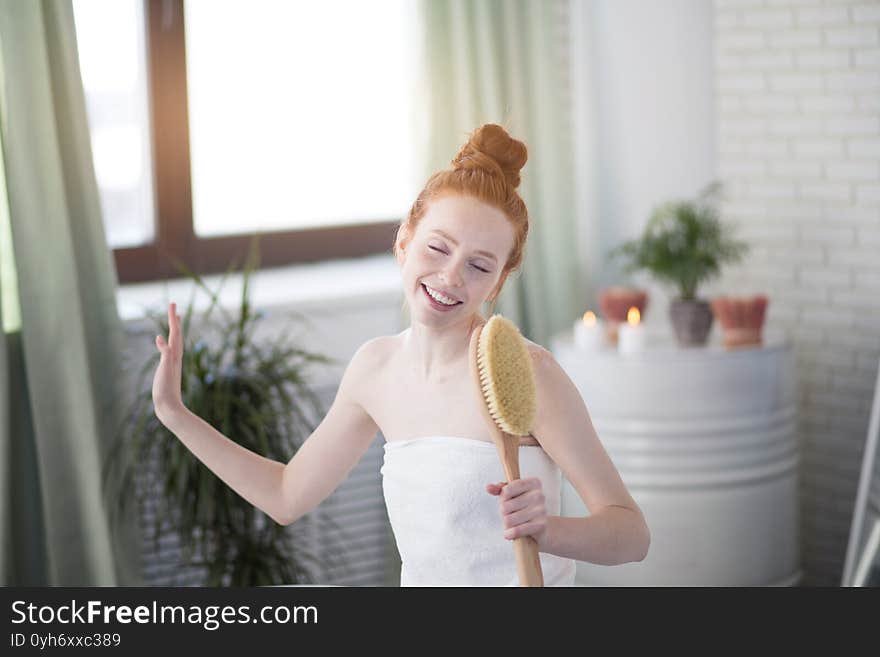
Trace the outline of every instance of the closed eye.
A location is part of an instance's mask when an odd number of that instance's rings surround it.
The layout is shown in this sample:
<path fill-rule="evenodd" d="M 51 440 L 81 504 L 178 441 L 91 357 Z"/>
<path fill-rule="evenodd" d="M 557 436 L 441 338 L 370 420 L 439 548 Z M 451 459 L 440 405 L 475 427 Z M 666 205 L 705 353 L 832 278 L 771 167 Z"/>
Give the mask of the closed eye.
<path fill-rule="evenodd" d="M 448 255 L 446 252 L 439 248 L 432 245 L 428 245 L 428 248 L 435 251 L 443 254 Z M 489 270 L 474 264 L 470 265 L 480 271 L 484 273 L 489 273 Z"/>

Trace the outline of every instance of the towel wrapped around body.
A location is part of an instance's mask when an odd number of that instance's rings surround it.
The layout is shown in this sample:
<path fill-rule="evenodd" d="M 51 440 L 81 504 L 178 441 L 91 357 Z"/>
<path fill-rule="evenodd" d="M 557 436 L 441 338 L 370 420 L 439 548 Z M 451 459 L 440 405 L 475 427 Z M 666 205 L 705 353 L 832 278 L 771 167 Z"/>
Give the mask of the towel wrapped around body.
<path fill-rule="evenodd" d="M 503 537 L 503 526 L 497 497 L 485 491 L 485 484 L 507 480 L 495 445 L 489 442 L 454 436 L 430 436 L 385 442 L 383 464 L 380 471 L 387 510 L 401 559 L 401 586 L 519 586 L 513 543 Z M 548 515 L 560 515 L 561 471 L 540 446 L 519 446 L 520 478 L 538 477 L 541 481 Z M 539 553 L 545 586 L 573 586 L 576 567 L 574 560 L 546 553 Z"/>

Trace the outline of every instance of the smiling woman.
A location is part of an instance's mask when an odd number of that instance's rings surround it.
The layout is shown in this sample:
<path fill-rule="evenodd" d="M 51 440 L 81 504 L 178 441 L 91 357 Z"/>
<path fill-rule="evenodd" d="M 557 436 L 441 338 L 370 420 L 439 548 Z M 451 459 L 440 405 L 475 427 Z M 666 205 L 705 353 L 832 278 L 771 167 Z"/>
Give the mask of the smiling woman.
<path fill-rule="evenodd" d="M 410 327 L 398 334 L 374 338 L 361 346 L 350 361 L 328 413 L 286 466 L 237 447 L 175 403 L 163 405 L 162 398 L 177 400 L 177 354 L 158 339 L 156 344 L 165 354 L 153 388 L 157 415 L 212 471 L 281 524 L 292 524 L 316 507 L 346 478 L 380 430 L 386 441 L 382 473 L 385 501 L 402 562 L 401 586 L 517 586 L 517 563 L 509 541 L 530 536 L 537 542 L 545 586 L 572 586 L 576 559 L 611 565 L 645 558 L 650 538 L 646 523 L 594 431 L 582 397 L 548 351 L 531 342 L 526 345 L 534 364 L 537 397 L 534 429 L 518 443 L 524 451 L 519 478 L 507 481 L 493 442 L 483 398 L 472 386 L 469 346 L 477 328 L 485 321 L 480 307 L 496 299 L 509 273 L 521 265 L 529 214 L 516 189 L 527 157 L 526 146 L 497 124 L 486 124 L 477 129 L 452 161 L 452 168 L 431 175 L 399 229 L 393 250 L 401 267 L 403 292 L 411 311 Z M 561 472 L 565 472 L 591 513 L 590 517 L 559 517 Z M 177 332 L 172 330 L 169 346 L 179 344 Z"/>
<path fill-rule="evenodd" d="M 484 299 L 494 304 L 508 275 L 520 266 L 529 227 L 527 207 L 516 191 L 520 183 L 520 170 L 527 161 L 527 149 L 522 142 L 512 139 L 500 125 L 488 124 L 476 131 L 453 159 L 451 169 L 437 172 L 429 178 L 400 227 L 393 248 L 399 262 L 404 263 L 404 254 L 412 242 L 417 259 L 414 267 L 442 265 L 434 280 L 419 281 L 450 298 L 465 302 L 452 289 L 444 288 L 441 279 L 448 285 L 463 285 L 467 281 L 474 282 L 478 291 L 491 290 Z M 465 273 L 458 276 L 458 266 L 461 261 L 467 262 Z M 411 286 L 404 280 L 407 301 Z M 403 272 L 405 279 L 408 271 L 405 266 Z"/>
<path fill-rule="evenodd" d="M 508 271 L 497 263 L 507 260 L 515 242 L 514 229 L 500 209 L 473 197 L 445 192 L 426 204 L 427 209 L 421 217 L 403 224 L 399 233 L 398 259 L 401 264 L 405 296 L 413 318 L 432 323 L 437 310 L 451 317 L 451 310 L 458 317 L 479 312 L 483 301 L 497 297 Z"/>

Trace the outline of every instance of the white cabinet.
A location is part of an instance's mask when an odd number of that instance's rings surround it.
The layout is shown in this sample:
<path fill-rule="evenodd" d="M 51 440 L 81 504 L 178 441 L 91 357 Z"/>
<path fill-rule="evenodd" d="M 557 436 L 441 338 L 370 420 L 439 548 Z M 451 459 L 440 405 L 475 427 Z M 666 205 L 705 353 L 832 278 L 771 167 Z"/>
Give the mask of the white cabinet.
<path fill-rule="evenodd" d="M 652 541 L 648 556 L 641 562 L 608 567 L 578 561 L 577 584 L 591 586 L 735 586 L 794 585 L 800 578 L 797 489 L 799 449 L 796 438 L 796 396 L 793 353 L 786 342 L 770 339 L 761 347 L 728 351 L 720 346 L 684 349 L 655 340 L 641 353 L 622 355 L 610 349 L 590 353 L 575 349 L 569 334 L 552 340 L 551 351 L 581 392 L 598 434 L 633 497 L 642 508 L 651 531 Z M 562 512 L 564 516 L 581 516 L 589 513 L 571 484 L 563 479 Z"/>

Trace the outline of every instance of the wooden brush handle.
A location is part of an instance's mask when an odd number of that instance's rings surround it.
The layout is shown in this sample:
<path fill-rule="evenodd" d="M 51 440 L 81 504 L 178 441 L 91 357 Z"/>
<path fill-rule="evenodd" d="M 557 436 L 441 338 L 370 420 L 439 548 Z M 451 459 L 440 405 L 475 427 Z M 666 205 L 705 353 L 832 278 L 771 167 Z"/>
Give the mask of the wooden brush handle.
<path fill-rule="evenodd" d="M 488 411 L 480 379 L 477 361 L 479 336 L 483 325 L 479 325 L 472 332 L 469 347 L 470 366 L 479 397 L 481 410 L 499 455 L 508 482 L 520 478 L 519 463 L 519 437 L 508 434 L 500 429 Z M 537 542 L 532 536 L 514 538 L 513 545 L 520 585 L 524 587 L 544 587 L 543 578 Z"/>
<path fill-rule="evenodd" d="M 521 586 L 530 587 L 544 587 L 543 578 L 537 541 L 531 536 L 514 538 L 514 549 L 519 577 Z M 508 482 L 520 478 L 518 458 L 519 438 L 498 430 L 502 437 L 501 442 L 495 441 L 503 465 Z"/>

